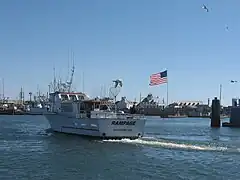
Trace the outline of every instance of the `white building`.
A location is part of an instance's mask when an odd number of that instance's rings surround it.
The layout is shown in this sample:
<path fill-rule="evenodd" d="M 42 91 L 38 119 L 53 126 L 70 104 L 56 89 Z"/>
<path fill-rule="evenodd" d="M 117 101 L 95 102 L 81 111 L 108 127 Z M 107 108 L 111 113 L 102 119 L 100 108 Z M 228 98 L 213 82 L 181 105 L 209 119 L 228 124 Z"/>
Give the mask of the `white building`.
<path fill-rule="evenodd" d="M 138 105 L 138 107 L 139 107 L 146 109 L 151 108 L 155 108 L 159 109 L 157 108 L 163 109 L 165 106 L 164 99 L 162 103 L 159 98 L 160 97 L 154 97 L 151 93 L 147 95 L 148 96 L 144 98 Z"/>

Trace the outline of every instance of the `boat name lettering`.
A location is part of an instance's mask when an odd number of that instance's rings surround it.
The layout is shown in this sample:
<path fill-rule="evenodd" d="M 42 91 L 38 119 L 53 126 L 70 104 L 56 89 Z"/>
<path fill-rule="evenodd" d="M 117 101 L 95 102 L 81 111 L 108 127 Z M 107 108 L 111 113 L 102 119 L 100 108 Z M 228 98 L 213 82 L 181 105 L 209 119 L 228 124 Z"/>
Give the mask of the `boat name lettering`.
<path fill-rule="evenodd" d="M 137 121 L 112 121 L 111 125 L 130 125 L 134 126 L 136 122 Z"/>

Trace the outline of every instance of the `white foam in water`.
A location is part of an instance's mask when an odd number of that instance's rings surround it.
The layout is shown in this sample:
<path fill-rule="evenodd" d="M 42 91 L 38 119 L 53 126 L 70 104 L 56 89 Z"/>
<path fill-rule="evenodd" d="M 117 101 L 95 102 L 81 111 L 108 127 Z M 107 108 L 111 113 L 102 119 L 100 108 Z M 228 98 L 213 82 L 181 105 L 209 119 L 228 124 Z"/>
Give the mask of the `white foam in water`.
<path fill-rule="evenodd" d="M 237 152 L 240 152 L 240 148 L 237 148 Z"/>
<path fill-rule="evenodd" d="M 226 151 L 227 149 L 227 147 L 220 147 L 214 146 L 216 147 L 210 146 L 202 146 L 196 145 L 184 144 L 169 142 L 165 142 L 158 140 L 152 140 L 155 138 L 148 137 L 147 138 L 141 139 L 132 140 L 128 139 L 114 140 L 102 140 L 105 142 L 113 142 L 120 143 L 135 144 L 146 145 L 155 146 L 159 146 L 167 148 L 184 149 L 196 150 L 205 151 Z M 149 140 L 144 140 L 144 139 L 148 139 Z"/>

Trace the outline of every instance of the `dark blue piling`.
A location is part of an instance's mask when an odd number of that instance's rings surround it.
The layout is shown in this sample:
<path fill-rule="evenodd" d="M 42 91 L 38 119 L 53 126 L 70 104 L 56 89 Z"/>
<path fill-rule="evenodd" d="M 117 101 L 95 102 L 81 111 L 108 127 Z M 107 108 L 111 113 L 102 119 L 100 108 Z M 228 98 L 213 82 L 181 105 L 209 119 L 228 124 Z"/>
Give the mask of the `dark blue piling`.
<path fill-rule="evenodd" d="M 212 101 L 212 106 L 211 121 L 211 127 L 220 127 L 221 123 L 220 122 L 220 100 L 216 99 L 218 98 L 216 96 Z"/>

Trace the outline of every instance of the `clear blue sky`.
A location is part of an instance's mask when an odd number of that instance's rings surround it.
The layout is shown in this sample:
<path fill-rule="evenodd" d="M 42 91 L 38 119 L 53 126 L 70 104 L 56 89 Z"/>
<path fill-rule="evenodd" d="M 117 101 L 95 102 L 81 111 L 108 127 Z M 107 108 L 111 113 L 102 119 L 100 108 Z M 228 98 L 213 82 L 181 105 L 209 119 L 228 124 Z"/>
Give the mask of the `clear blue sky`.
<path fill-rule="evenodd" d="M 223 83 L 223 101 L 229 104 L 231 96 L 237 95 L 236 87 L 240 89 L 240 85 L 228 83 L 232 79 L 240 80 L 240 59 L 240 25 L 239 21 L 240 13 L 239 9 L 240 5 L 240 0 L 183 0 L 130 0 L 43 0 L 39 1 L 25 0 L 1 0 L 0 5 L 0 58 L 1 66 L 0 77 L 5 77 L 5 94 L 13 98 L 17 97 L 22 85 L 26 93 L 36 91 L 38 83 L 41 91 L 47 91 L 49 83 L 52 79 L 54 63 L 58 74 L 65 78 L 67 74 L 69 49 L 73 50 L 75 54 L 76 70 L 74 84 L 78 90 L 82 90 L 82 73 L 85 72 L 85 91 L 92 95 L 100 95 L 100 89 L 103 84 L 108 85 L 114 78 L 122 78 L 125 84 L 120 95 L 125 95 L 130 99 L 138 98 L 141 91 L 143 96 L 150 92 L 166 99 L 166 86 L 149 87 L 149 75 L 167 69 L 169 78 L 169 101 L 182 100 L 206 100 L 219 94 L 219 84 Z M 209 14 L 201 8 L 204 2 L 210 10 Z M 229 31 L 224 28 L 227 24 Z"/>

